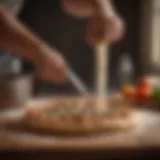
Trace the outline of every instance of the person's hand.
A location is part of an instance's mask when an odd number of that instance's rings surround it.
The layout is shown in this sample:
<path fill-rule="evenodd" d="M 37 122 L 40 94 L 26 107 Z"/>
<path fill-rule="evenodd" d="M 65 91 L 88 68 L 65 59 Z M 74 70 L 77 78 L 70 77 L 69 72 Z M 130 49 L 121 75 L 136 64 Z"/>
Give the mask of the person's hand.
<path fill-rule="evenodd" d="M 91 19 L 89 21 L 87 31 L 87 39 L 90 44 L 95 45 L 103 42 L 108 44 L 113 43 L 119 40 L 123 37 L 124 33 L 124 25 L 123 20 L 116 16 L 108 17 L 104 17 L 96 15 L 96 16 L 91 17 Z"/>
<path fill-rule="evenodd" d="M 65 82 L 65 81 L 67 77 L 67 66 L 64 59 L 63 58 L 60 54 L 55 51 L 54 53 L 51 49 L 47 49 L 44 53 L 40 54 L 41 56 L 36 59 L 33 63 L 35 63 L 38 74 L 42 80 L 49 81 L 55 83 L 61 83 Z"/>

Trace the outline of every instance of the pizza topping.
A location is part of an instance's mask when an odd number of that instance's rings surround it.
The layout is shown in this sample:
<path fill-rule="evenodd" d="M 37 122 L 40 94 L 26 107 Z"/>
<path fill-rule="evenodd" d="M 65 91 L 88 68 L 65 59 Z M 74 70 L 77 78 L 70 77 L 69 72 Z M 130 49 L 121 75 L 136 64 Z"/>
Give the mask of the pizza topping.
<path fill-rule="evenodd" d="M 88 116 L 93 117 L 99 117 L 103 116 L 101 117 L 110 116 L 116 116 L 120 114 L 127 109 L 125 108 L 127 107 L 121 107 L 117 105 L 118 106 L 110 107 L 110 108 L 103 111 L 96 109 L 98 108 L 92 107 L 84 107 L 80 108 L 72 107 L 68 108 L 62 107 L 58 107 L 54 108 L 51 110 L 46 111 L 40 114 L 44 115 L 43 114 L 51 116 L 58 116 L 60 118 L 74 118 L 72 119 L 76 118 L 79 119 L 78 117 Z"/>
<path fill-rule="evenodd" d="M 35 118 L 39 121 L 39 123 L 46 121 L 44 122 L 50 124 L 56 124 L 61 126 L 70 124 L 74 126 L 88 125 L 90 124 L 94 125 L 98 124 L 100 119 L 102 119 L 109 118 L 109 119 L 113 118 L 126 117 L 129 115 L 128 108 L 125 106 L 124 101 L 120 101 L 113 104 L 112 105 L 114 106 L 109 106 L 109 108 L 106 107 L 106 110 L 101 110 L 97 109 L 96 104 L 97 103 L 92 103 L 95 105 L 90 106 L 91 103 L 83 103 L 79 103 L 82 105 L 74 105 L 74 107 L 72 103 L 66 104 L 68 103 L 66 103 L 62 105 L 62 103 L 58 105 L 58 103 L 55 105 L 48 107 L 43 108 L 45 109 L 41 109 L 35 114 Z"/>

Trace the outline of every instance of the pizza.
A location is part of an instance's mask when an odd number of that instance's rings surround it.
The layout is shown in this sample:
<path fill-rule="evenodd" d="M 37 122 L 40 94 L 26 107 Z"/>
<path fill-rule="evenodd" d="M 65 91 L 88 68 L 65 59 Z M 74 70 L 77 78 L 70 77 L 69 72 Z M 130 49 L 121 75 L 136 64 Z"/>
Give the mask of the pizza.
<path fill-rule="evenodd" d="M 51 103 L 47 106 L 33 107 L 28 108 L 26 114 L 25 118 L 25 122 L 29 127 L 40 131 L 44 131 L 56 133 L 91 133 L 109 131 L 113 131 L 129 129 L 135 125 L 136 119 L 135 113 L 133 109 L 122 101 L 117 102 L 119 103 L 113 101 L 109 103 L 106 100 L 106 105 L 110 107 L 106 107 L 103 111 L 98 109 L 96 106 L 96 99 L 84 100 L 85 99 L 75 100 L 64 100 L 66 99 L 62 100 L 58 99 Z"/>

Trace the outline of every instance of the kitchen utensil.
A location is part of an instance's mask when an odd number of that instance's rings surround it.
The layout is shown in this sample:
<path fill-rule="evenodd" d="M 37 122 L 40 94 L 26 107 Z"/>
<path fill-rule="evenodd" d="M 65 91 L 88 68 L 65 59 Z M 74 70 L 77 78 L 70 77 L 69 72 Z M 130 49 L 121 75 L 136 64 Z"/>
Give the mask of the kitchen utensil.
<path fill-rule="evenodd" d="M 31 98 L 32 94 L 33 85 L 32 87 L 33 81 L 33 76 L 28 74 L 10 74 L 8 75 L 0 75 L 0 108 L 9 107 L 16 107 L 23 106 L 25 102 Z"/>
<path fill-rule="evenodd" d="M 88 95 L 89 94 L 89 90 L 87 86 L 85 84 L 76 74 L 73 70 L 69 69 L 68 74 L 68 78 L 69 80 L 76 89 L 77 91 L 83 95 Z"/>
<path fill-rule="evenodd" d="M 97 99 L 98 97 L 97 106 L 98 104 L 97 109 L 100 110 L 98 109 L 102 110 L 106 109 L 105 101 L 106 97 L 107 85 L 107 79 L 108 81 L 107 73 L 108 67 L 107 69 L 108 58 L 107 60 L 108 54 L 108 47 L 107 45 L 102 43 L 103 44 L 100 44 L 96 45 L 95 50 L 96 54 L 95 52 L 96 68 L 96 73 L 95 75 L 96 85 Z"/>

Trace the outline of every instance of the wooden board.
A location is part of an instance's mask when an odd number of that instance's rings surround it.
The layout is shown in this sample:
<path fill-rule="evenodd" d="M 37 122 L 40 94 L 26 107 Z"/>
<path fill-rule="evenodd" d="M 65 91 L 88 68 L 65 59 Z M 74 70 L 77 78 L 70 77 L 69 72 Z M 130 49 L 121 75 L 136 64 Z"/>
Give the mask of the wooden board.
<path fill-rule="evenodd" d="M 160 112 L 152 110 L 137 110 L 138 122 L 134 129 L 128 131 L 116 133 L 107 133 L 77 137 L 62 137 L 51 134 L 43 134 L 32 132 L 27 131 L 22 129 L 21 127 L 17 128 L 13 128 L 8 124 L 13 124 L 18 127 L 20 121 L 21 121 L 25 114 L 25 111 L 28 106 L 37 107 L 40 105 L 45 105 L 53 102 L 53 98 L 49 99 L 38 99 L 30 102 L 26 107 L 19 109 L 8 110 L 0 112 L 0 123 L 1 127 L 0 132 L 0 149 L 27 149 L 25 150 L 35 149 L 80 149 L 84 148 L 89 149 L 99 149 L 104 148 L 108 149 L 115 148 L 138 148 L 150 146 L 160 146 Z M 54 98 L 54 100 L 58 100 L 58 98 Z M 74 98 L 67 98 L 68 99 L 76 99 Z"/>

